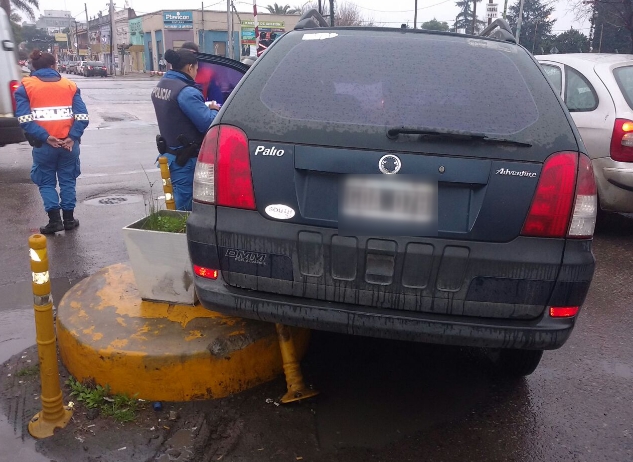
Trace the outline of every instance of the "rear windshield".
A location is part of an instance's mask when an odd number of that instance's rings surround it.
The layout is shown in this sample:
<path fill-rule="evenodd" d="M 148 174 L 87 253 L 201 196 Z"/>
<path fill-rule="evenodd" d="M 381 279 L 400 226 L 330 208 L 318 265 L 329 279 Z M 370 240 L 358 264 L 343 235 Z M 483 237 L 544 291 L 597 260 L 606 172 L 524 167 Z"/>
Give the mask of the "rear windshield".
<path fill-rule="evenodd" d="M 338 30 L 333 33 L 307 32 L 279 63 L 262 90 L 261 101 L 273 113 L 287 119 L 357 125 L 420 127 L 506 135 L 517 133 L 538 121 L 539 112 L 529 88 L 512 58 L 518 47 L 501 43 L 474 39 L 448 40 L 444 37 L 427 37 L 423 40 L 416 36 L 391 34 L 377 37 Z M 509 107 L 513 110 L 491 110 Z"/>
<path fill-rule="evenodd" d="M 87 64 L 91 66 L 104 66 L 104 63 L 100 62 L 88 62 Z"/>
<path fill-rule="evenodd" d="M 633 109 L 633 66 L 627 66 L 625 67 L 616 68 L 613 72 L 618 85 L 630 108 Z"/>

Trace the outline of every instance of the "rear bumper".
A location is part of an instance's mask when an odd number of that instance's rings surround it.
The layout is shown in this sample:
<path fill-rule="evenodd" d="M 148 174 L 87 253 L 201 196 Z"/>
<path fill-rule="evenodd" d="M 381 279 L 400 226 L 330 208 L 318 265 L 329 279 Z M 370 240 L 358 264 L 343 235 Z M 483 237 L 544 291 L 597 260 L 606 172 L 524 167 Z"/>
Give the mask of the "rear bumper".
<path fill-rule="evenodd" d="M 633 213 L 633 163 L 621 162 L 617 162 L 609 157 L 593 159 L 594 171 L 598 187 L 600 201 L 600 205 L 603 210 L 624 213 Z"/>
<path fill-rule="evenodd" d="M 18 121 L 16 117 L 0 117 L 0 146 L 4 145 L 9 144 L 19 143 L 25 141 L 23 130 L 21 128 Z"/>
<path fill-rule="evenodd" d="M 259 268 L 276 267 L 276 276 L 245 272 L 243 263 L 239 271 L 221 273 L 216 281 L 195 276 L 194 281 L 200 302 L 208 309 L 236 316 L 350 334 L 451 345 L 528 349 L 556 349 L 564 344 L 574 327 L 575 319 L 553 319 L 547 313 L 546 306 L 580 306 L 584 301 L 594 272 L 594 261 L 589 240 L 557 240 L 520 237 L 509 243 L 465 241 L 429 240 L 435 248 L 431 255 L 418 255 L 418 259 L 428 258 L 438 276 L 431 279 L 426 289 L 408 290 L 390 296 L 376 286 L 372 294 L 357 292 L 346 295 L 344 281 L 328 288 L 313 283 L 301 273 L 311 265 L 294 264 L 284 275 L 292 280 L 284 280 L 280 272 L 284 262 L 279 260 L 265 260 L 266 266 L 251 264 Z M 275 235 L 282 243 L 272 252 L 288 254 L 288 260 L 299 261 L 303 258 L 298 232 L 307 228 L 256 219 L 256 212 L 232 211 L 194 203 L 194 211 L 189 217 L 187 228 L 189 252 L 193 264 L 212 269 L 225 268 L 218 255 L 223 244 L 216 242 L 216 215 L 222 215 L 222 222 L 246 231 L 239 215 L 250 214 L 256 223 L 249 224 L 261 235 Z M 239 256 L 245 260 L 268 256 L 256 252 L 271 252 L 253 241 L 235 243 L 236 248 L 252 251 Z M 456 245 L 468 246 L 470 253 L 464 260 L 453 258 L 446 267 L 448 249 Z M 312 228 L 326 235 L 327 230 Z"/>
<path fill-rule="evenodd" d="M 356 335 L 440 344 L 495 348 L 539 349 L 557 349 L 566 342 L 575 324 L 575 319 L 554 319 L 544 316 L 540 319 L 531 321 L 508 321 L 447 316 L 421 313 L 398 312 L 346 304 L 316 301 L 232 288 L 219 281 L 212 281 L 195 276 L 195 281 L 198 297 L 205 308 L 231 315 L 316 329 Z"/>

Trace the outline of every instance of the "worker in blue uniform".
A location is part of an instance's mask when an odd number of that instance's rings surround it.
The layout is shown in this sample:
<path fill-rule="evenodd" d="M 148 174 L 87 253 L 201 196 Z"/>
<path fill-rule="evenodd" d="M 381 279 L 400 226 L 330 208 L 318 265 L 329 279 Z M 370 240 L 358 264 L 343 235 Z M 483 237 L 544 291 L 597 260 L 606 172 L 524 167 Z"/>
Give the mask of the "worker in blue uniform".
<path fill-rule="evenodd" d="M 172 70 L 167 72 L 152 91 L 152 98 L 157 118 L 160 133 L 157 142 L 159 153 L 167 157 L 177 210 L 190 211 L 192 207 L 193 179 L 198 153 L 204 137 L 219 110 L 218 106 L 214 104 L 205 105 L 202 93 L 195 83 L 198 67 L 197 55 L 188 49 L 166 50 L 165 58 L 172 66 Z"/>
<path fill-rule="evenodd" d="M 31 172 L 31 180 L 38 186 L 49 220 L 48 224 L 40 228 L 42 234 L 52 234 L 64 230 L 68 231 L 78 227 L 79 221 L 73 217 L 76 203 L 76 179 L 80 174 L 79 147 L 80 139 L 89 122 L 87 110 L 76 84 L 60 75 L 56 70 L 56 61 L 53 55 L 36 49 L 30 55 L 33 72 L 22 80 L 22 84 L 15 92 L 16 114 L 27 139 L 33 147 L 33 164 Z M 59 194 L 56 188 L 59 182 Z"/>

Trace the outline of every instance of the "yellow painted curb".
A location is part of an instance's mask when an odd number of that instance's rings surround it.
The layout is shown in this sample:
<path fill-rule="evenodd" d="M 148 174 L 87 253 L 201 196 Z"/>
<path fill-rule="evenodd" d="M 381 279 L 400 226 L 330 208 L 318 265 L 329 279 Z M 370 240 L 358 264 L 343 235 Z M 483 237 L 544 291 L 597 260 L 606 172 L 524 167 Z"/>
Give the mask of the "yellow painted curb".
<path fill-rule="evenodd" d="M 283 371 L 280 351 L 274 324 L 266 323 L 221 315 L 201 307 L 142 301 L 136 289 L 132 272 L 128 264 L 117 264 L 105 268 L 80 282 L 68 291 L 59 305 L 57 315 L 57 334 L 62 361 L 73 376 L 80 380 L 91 377 L 100 385 L 108 384 L 113 393 L 138 394 L 138 398 L 149 400 L 174 401 L 221 398 L 247 389 L 273 379 Z M 309 330 L 297 329 L 293 332 L 301 356 L 305 352 L 309 339 Z"/>

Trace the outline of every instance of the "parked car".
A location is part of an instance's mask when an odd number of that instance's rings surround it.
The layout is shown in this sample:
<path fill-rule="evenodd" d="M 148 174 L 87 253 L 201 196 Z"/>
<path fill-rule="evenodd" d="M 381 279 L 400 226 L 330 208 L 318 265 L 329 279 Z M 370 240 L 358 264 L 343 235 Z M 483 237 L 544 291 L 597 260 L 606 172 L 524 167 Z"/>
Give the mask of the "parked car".
<path fill-rule="evenodd" d="M 107 68 L 103 62 L 93 61 L 89 61 L 82 67 L 83 71 L 83 75 L 86 77 L 95 76 L 107 77 Z"/>
<path fill-rule="evenodd" d="M 596 186 L 589 158 L 575 125 L 535 59 L 515 42 L 507 22 L 499 19 L 488 33 L 504 39 L 410 29 L 316 27 L 314 9 L 291 31 L 275 41 L 234 88 L 205 137 L 195 169 L 192 212 L 188 218 L 187 234 L 197 296 L 207 309 L 242 317 L 359 335 L 444 344 L 493 348 L 498 368 L 511 375 L 529 375 L 537 366 L 544 350 L 560 348 L 570 336 L 593 277 L 594 263 L 591 247 L 596 214 Z M 357 60 L 359 49 L 372 49 L 372 60 Z"/>
<path fill-rule="evenodd" d="M 69 61 L 64 60 L 58 62 L 57 67 L 58 72 L 62 73 L 66 73 Z"/>
<path fill-rule="evenodd" d="M 16 105 L 14 94 L 20 84 L 21 76 L 16 53 L 15 52 L 15 44 L 9 20 L 4 10 L 0 8 L 0 146 L 21 142 L 25 140 L 23 132 L 15 115 Z"/>
<path fill-rule="evenodd" d="M 78 61 L 74 69 L 74 73 L 77 75 L 84 75 L 84 71 L 87 61 L 85 61 L 81 60 L 83 61 Z"/>
<path fill-rule="evenodd" d="M 609 54 L 591 54 L 569 54 L 536 56 L 553 86 L 565 102 L 579 130 L 591 161 L 597 182 L 599 203 L 603 211 L 633 213 L 633 55 Z"/>
<path fill-rule="evenodd" d="M 82 61 L 70 61 L 67 66 L 67 73 L 77 75 L 78 73 L 78 69 L 81 65 Z"/>

